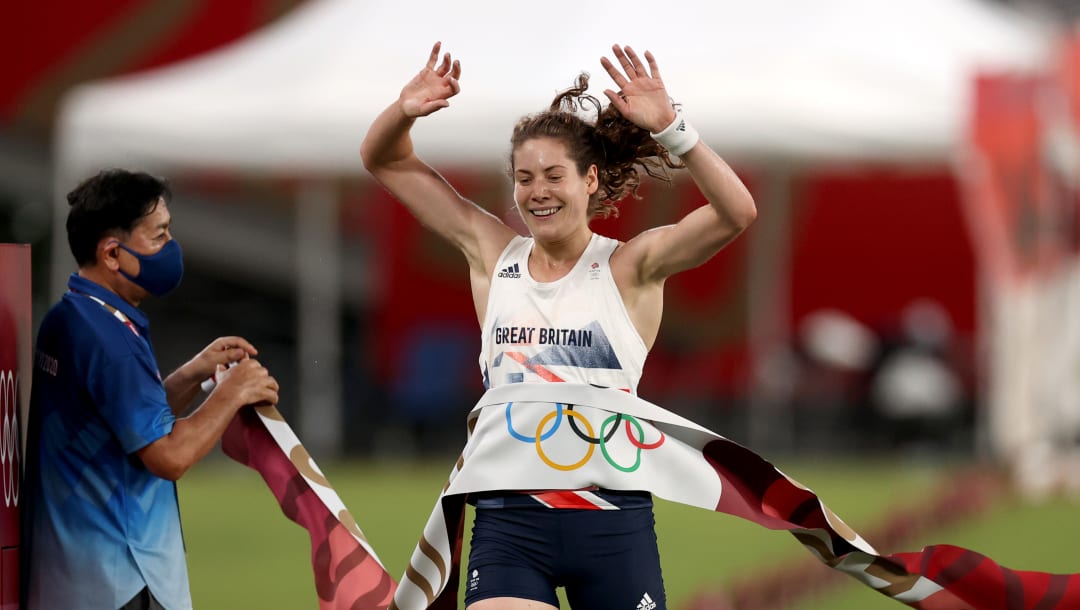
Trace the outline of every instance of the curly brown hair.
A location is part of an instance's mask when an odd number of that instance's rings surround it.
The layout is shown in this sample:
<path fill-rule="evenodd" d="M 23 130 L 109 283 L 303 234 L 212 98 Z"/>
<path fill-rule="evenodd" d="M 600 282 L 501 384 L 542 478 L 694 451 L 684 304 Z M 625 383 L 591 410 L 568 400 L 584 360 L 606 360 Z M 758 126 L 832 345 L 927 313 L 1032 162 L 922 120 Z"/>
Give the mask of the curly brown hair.
<path fill-rule="evenodd" d="M 580 175 L 584 175 L 591 164 L 598 167 L 599 189 L 590 198 L 587 217 L 618 215 L 616 204 L 628 195 L 640 200 L 637 191 L 641 180 L 636 166 L 640 166 L 649 176 L 667 182 L 672 182 L 667 170 L 685 167 L 681 162 L 673 161 L 667 150 L 656 142 L 647 130 L 637 126 L 622 116 L 614 106 L 603 107 L 597 98 L 586 93 L 590 76 L 583 71 L 577 78 L 574 86 L 558 94 L 546 111 L 523 117 L 515 126 L 511 138 L 510 174 L 513 174 L 513 152 L 526 141 L 546 137 L 563 141 Z M 595 119 L 592 123 L 579 116 L 578 111 L 595 112 Z"/>

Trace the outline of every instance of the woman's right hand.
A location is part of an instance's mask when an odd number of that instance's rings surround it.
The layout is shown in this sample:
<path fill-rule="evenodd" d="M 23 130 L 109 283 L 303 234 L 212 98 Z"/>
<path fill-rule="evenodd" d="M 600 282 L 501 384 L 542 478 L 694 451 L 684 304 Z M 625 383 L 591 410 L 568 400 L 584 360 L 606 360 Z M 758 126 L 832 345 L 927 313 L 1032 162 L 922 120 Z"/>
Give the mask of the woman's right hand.
<path fill-rule="evenodd" d="M 461 72 L 459 61 L 451 59 L 450 53 L 444 53 L 441 63 L 438 61 L 442 42 L 435 42 L 425 66 L 402 90 L 398 100 L 406 117 L 414 118 L 428 115 L 442 108 L 449 106 L 449 99 L 460 91 L 459 79 Z"/>

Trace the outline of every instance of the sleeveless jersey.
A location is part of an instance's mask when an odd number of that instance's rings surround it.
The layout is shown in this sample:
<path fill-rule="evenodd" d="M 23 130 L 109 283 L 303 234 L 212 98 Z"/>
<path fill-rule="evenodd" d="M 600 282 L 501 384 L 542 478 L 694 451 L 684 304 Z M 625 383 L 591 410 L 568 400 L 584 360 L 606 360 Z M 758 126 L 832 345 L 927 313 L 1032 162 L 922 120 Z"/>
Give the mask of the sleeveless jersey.
<path fill-rule="evenodd" d="M 557 382 L 583 383 L 619 389 L 635 395 L 648 350 L 630 318 L 610 270 L 610 257 L 619 244 L 617 240 L 594 234 L 582 255 L 567 275 L 552 282 L 538 282 L 529 274 L 528 261 L 535 239 L 517 236 L 507 245 L 497 262 L 491 285 L 482 332 L 482 342 L 479 363 L 487 389 L 513 383 L 542 383 Z M 604 490 L 553 491 L 531 493 L 499 492 L 480 494 L 474 501 L 479 508 L 491 508 L 537 504 L 551 508 L 612 509 L 651 506 L 651 496 L 646 492 L 619 492 Z"/>
<path fill-rule="evenodd" d="M 533 238 L 515 237 L 499 257 L 492 280 L 482 332 L 480 363 L 485 385 L 489 389 L 509 383 L 556 382 L 586 383 L 625 390 L 635 394 L 648 350 L 631 321 L 611 273 L 609 259 L 618 244 L 616 240 L 594 234 L 584 252 L 570 272 L 556 281 L 545 283 L 535 281 L 528 272 L 528 259 L 534 244 Z"/>

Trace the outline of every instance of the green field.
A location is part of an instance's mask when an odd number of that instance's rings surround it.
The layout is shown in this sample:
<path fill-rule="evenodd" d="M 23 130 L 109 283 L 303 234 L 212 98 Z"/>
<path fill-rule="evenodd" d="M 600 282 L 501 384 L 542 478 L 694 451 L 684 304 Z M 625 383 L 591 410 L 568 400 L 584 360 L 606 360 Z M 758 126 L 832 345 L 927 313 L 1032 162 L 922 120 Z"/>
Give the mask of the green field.
<path fill-rule="evenodd" d="M 222 608 L 259 608 L 263 610 L 317 609 L 306 532 L 283 516 L 268 489 L 255 472 L 225 459 L 214 459 L 197 467 L 180 482 L 180 497 L 195 608 L 207 610 Z M 733 517 L 659 501 L 656 509 L 665 581 L 672 610 L 683 608 L 699 590 L 715 591 L 752 577 L 763 569 L 803 561 L 809 555 L 788 533 L 770 531 Z M 324 464 L 323 469 L 393 576 L 400 577 L 451 465 L 447 464 Z M 1006 497 L 984 514 L 955 526 L 927 533 L 901 548 L 879 548 L 883 552 L 914 551 L 929 543 L 958 544 L 986 554 L 1009 567 L 1059 572 L 1080 572 L 1080 559 L 1074 550 L 1080 539 L 1080 528 L 1073 517 L 1077 506 L 1061 500 L 1035 507 Z M 815 490 L 829 506 L 858 531 L 866 534 L 885 519 L 889 506 L 911 508 L 920 493 L 930 492 L 950 473 L 939 466 L 879 463 L 809 463 L 776 461 L 791 476 Z M 846 579 L 823 596 L 803 602 L 797 609 L 868 610 L 904 607 Z M 829 571 L 814 564 L 806 569 Z"/>

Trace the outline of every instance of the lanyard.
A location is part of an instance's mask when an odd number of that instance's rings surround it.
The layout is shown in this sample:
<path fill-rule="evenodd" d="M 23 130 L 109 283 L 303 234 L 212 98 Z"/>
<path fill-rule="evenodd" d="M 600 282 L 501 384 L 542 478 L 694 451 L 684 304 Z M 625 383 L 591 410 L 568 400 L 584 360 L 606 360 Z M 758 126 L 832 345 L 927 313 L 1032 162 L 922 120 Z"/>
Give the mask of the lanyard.
<path fill-rule="evenodd" d="M 105 302 L 101 299 L 95 296 L 79 292 L 72 290 L 78 294 L 81 294 L 94 301 L 112 313 L 114 317 L 120 321 L 137 337 L 141 337 L 135 325 L 131 322 L 129 318 L 115 307 Z"/>

